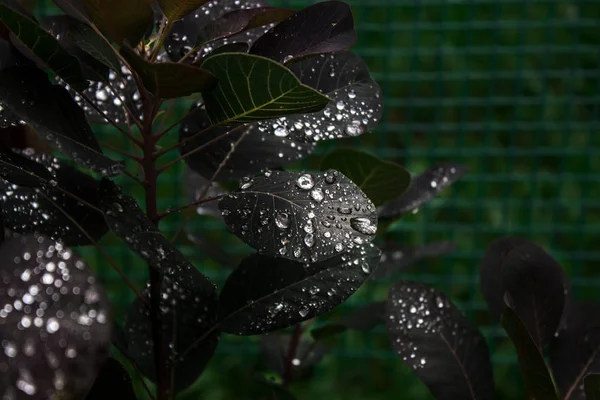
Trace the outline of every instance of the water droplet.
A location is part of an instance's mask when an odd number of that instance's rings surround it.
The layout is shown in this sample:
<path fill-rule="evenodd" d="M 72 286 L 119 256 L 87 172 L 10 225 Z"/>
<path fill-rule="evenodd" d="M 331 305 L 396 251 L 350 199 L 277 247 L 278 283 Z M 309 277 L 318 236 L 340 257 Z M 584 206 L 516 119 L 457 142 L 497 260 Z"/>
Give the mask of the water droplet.
<path fill-rule="evenodd" d="M 309 293 L 312 295 L 313 295 L 317 294 L 320 290 L 317 286 L 313 286 L 309 289 Z"/>
<path fill-rule="evenodd" d="M 283 62 L 284 64 L 291 60 L 293 57 L 293 55 L 287 55 L 283 58 Z"/>
<path fill-rule="evenodd" d="M 312 175 L 306 173 L 301 175 L 298 178 L 296 183 L 299 188 L 305 190 L 309 190 L 313 188 L 315 184 L 314 177 L 313 179 Z"/>
<path fill-rule="evenodd" d="M 375 235 L 377 230 L 377 226 L 373 224 L 368 218 L 359 217 L 355 217 L 350 219 L 350 224 L 352 228 L 361 233 L 367 235 Z"/>
<path fill-rule="evenodd" d="M 338 111 L 339 109 L 340 111 L 344 110 L 345 106 L 345 105 L 344 101 L 340 100 L 336 103 L 336 107 Z"/>
<path fill-rule="evenodd" d="M 301 317 L 305 317 L 307 316 L 309 312 L 308 308 L 307 308 L 304 307 L 299 310 L 299 314 Z"/>
<path fill-rule="evenodd" d="M 361 135 L 364 131 L 363 127 L 362 126 L 359 121 L 353 121 L 353 122 L 347 125 L 345 129 L 346 134 L 353 137 Z"/>
<path fill-rule="evenodd" d="M 307 247 L 311 247 L 315 244 L 314 235 L 310 233 L 304 237 L 304 242 Z"/>
<path fill-rule="evenodd" d="M 311 198 L 317 202 L 321 202 L 324 198 L 324 193 L 322 189 L 320 188 L 316 188 L 312 190 L 310 194 Z"/>
<path fill-rule="evenodd" d="M 370 272 L 370 268 L 368 263 L 365 259 L 361 264 L 361 268 L 364 273 L 368 274 Z"/>
<path fill-rule="evenodd" d="M 275 136 L 280 137 L 286 137 L 289 135 L 289 131 L 284 127 L 283 126 L 279 126 L 275 129 L 274 134 Z"/>
<path fill-rule="evenodd" d="M 289 228 L 290 223 L 290 219 L 288 214 L 286 213 L 278 213 L 275 218 L 275 223 L 277 227 L 281 229 L 285 229 Z"/>

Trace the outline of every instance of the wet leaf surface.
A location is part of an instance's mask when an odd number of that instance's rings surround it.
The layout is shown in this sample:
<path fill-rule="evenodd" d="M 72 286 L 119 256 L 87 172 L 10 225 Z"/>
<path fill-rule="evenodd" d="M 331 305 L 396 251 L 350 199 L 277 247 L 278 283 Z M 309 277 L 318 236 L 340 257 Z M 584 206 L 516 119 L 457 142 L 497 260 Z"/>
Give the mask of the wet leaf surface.
<path fill-rule="evenodd" d="M 309 58 L 288 65 L 289 69 L 299 78 L 302 83 L 315 89 L 332 100 L 321 111 L 284 116 L 271 121 L 258 122 L 259 127 L 276 136 L 284 137 L 301 142 L 314 142 L 339 138 L 346 138 L 359 136 L 375 127 L 382 116 L 381 89 L 370 76 L 367 66 L 359 57 L 348 51 L 344 51 Z"/>
<path fill-rule="evenodd" d="M 103 155 L 97 140 L 86 120 L 83 112 L 65 89 L 57 85 L 53 85 L 49 82 L 45 73 L 34 68 L 26 67 L 12 67 L 0 71 L 0 101 L 14 113 L 34 128 L 60 152 L 71 158 L 80 165 L 106 176 L 115 176 L 123 172 L 124 166 L 122 162 L 115 161 Z"/>
<path fill-rule="evenodd" d="M 576 400 L 586 399 L 583 387 L 582 388 L 584 377 L 588 374 L 600 374 L 600 322 L 596 316 L 600 314 L 600 305 L 592 303 L 574 302 L 566 313 L 563 326 L 556 337 L 552 340 L 548 350 L 550 362 L 556 383 L 564 399 L 569 395 L 569 399 Z"/>
<path fill-rule="evenodd" d="M 46 154 L 37 154 L 29 150 L 24 150 L 20 155 L 45 170 L 50 176 L 40 174 L 36 176 L 41 187 L 37 188 L 16 185 L 0 178 L 0 190 L 3 194 L 0 198 L 5 226 L 12 231 L 22 234 L 38 233 L 46 235 L 55 240 L 61 240 L 67 245 L 72 246 L 87 245 L 91 244 L 90 240 L 80 229 L 77 225 L 83 228 L 96 242 L 107 233 L 108 228 L 101 214 L 84 203 L 64 193 L 67 192 L 93 206 L 97 206 L 100 187 L 100 182 L 51 156 Z"/>
<path fill-rule="evenodd" d="M 64 48 L 60 44 L 53 36 L 40 27 L 36 21 L 10 7 L 5 3 L 0 3 L 0 21 L 18 38 L 19 44 L 32 53 L 57 74 L 75 88 L 84 89 L 87 87 L 87 83 L 82 74 L 81 67 L 78 59 L 72 55 Z"/>
<path fill-rule="evenodd" d="M 113 71 L 120 71 L 120 63 L 114 51 L 107 42 L 92 29 L 92 28 L 85 24 L 77 24 L 69 29 L 67 33 L 71 41 L 77 46 L 92 57 Z"/>
<path fill-rule="evenodd" d="M 228 278 L 220 295 L 219 317 L 223 332 L 241 335 L 252 335 L 275 331 L 324 314 L 343 302 L 361 286 L 376 267 L 380 256 L 380 251 L 371 244 L 364 244 L 350 251 L 313 264 L 305 264 L 281 258 L 268 257 L 255 254 L 244 259 L 240 265 Z"/>
<path fill-rule="evenodd" d="M 9 150 L 0 150 L 0 176 L 9 183 L 21 186 L 32 187 L 38 187 L 50 182 L 55 176 L 43 165 L 18 152 Z"/>
<path fill-rule="evenodd" d="M 93 80 L 98 80 L 108 75 L 109 67 L 99 61 L 85 51 L 72 40 L 71 32 L 88 32 L 87 36 L 91 38 L 96 34 L 90 27 L 80 22 L 75 18 L 65 15 L 56 15 L 43 18 L 40 21 L 40 25 L 48 32 L 53 35 L 66 50 L 80 61 L 82 73 L 86 79 Z M 106 43 L 100 38 L 95 42 L 99 43 Z"/>
<path fill-rule="evenodd" d="M 304 262 L 319 262 L 374 239 L 377 228 L 377 219 L 374 206 L 364 193 L 345 176 L 333 170 L 317 174 L 270 171 L 261 176 L 242 180 L 238 190 L 229 194 L 219 201 L 219 206 L 228 228 L 240 238 L 262 254 L 281 257 Z"/>
<path fill-rule="evenodd" d="M 267 368 L 275 372 L 280 375 L 283 375 L 291 339 L 291 335 L 287 334 L 275 334 L 261 336 L 259 344 L 263 359 Z M 301 378 L 301 374 L 311 367 L 321 362 L 327 353 L 326 347 L 319 343 L 315 343 L 312 341 L 304 338 L 300 340 L 297 350 L 292 359 L 293 369 L 293 375 L 297 378 Z"/>
<path fill-rule="evenodd" d="M 269 168 L 276 168 L 289 163 L 301 160 L 309 155 L 315 148 L 315 144 L 305 143 L 298 143 L 284 137 L 272 135 L 264 129 L 255 124 L 250 124 L 246 127 L 234 126 L 214 127 L 208 131 L 185 143 L 180 149 L 182 155 L 191 151 L 195 151 L 185 159 L 188 166 L 205 178 L 210 179 L 230 151 L 233 144 L 237 143 L 235 150 L 230 156 L 224 166 L 216 177 L 216 182 L 235 180 L 254 173 L 258 173 Z M 211 126 L 207 113 L 203 110 L 194 112 L 183 120 L 180 130 L 180 141 L 185 140 Z M 206 146 L 199 150 L 195 150 L 202 146 Z M 227 133 L 234 129 L 233 133 Z"/>
<path fill-rule="evenodd" d="M 321 111 L 330 99 L 309 86 L 302 84 L 290 70 L 279 64 L 269 59 L 244 53 L 222 53 L 207 58 L 202 62 L 201 67 L 215 75 L 219 80 L 219 84 L 211 91 L 203 92 L 203 98 L 208 115 L 212 124 L 222 124 L 236 122 L 252 122 L 294 114 Z"/>
<path fill-rule="evenodd" d="M 93 381 L 108 353 L 111 333 L 111 323 L 108 302 L 102 289 L 89 269 L 71 250 L 45 237 L 24 236 L 4 242 L 0 247 L 0 257 L 3 261 L 0 270 L 1 285 L 0 290 L 0 340 L 2 348 L 0 355 L 0 367 L 3 371 L 0 377 L 0 394 L 6 399 L 47 399 L 56 394 L 72 395 L 84 393 Z"/>
<path fill-rule="evenodd" d="M 409 172 L 401 166 L 392 162 L 382 160 L 377 157 L 365 152 L 348 148 L 333 150 L 321 160 L 320 170 L 335 169 L 342 173 L 355 183 L 371 200 L 376 207 L 396 198 L 406 191 L 410 184 L 411 176 Z"/>
<path fill-rule="evenodd" d="M 545 362 L 542 354 L 538 348 L 533 338 L 515 311 L 510 308 L 506 308 L 502 315 L 502 324 L 508 335 L 516 348 L 520 366 L 525 381 L 525 385 L 530 398 L 535 399 L 559 400 L 559 396 L 553 382 L 551 373 Z"/>
<path fill-rule="evenodd" d="M 257 40 L 250 49 L 250 53 L 270 58 L 283 63 L 291 62 L 292 60 L 317 54 L 347 50 L 354 44 L 357 38 L 352 12 L 348 4 L 338 1 L 325 1 L 303 8 L 271 29 Z"/>
<path fill-rule="evenodd" d="M 165 41 L 165 47 L 170 59 L 175 62 L 177 62 L 198 44 L 198 37 L 206 26 L 228 13 L 235 10 L 243 10 L 269 6 L 265 1 L 257 0 L 212 0 L 203 5 L 182 19 L 175 22 L 171 31 Z M 240 43 L 251 44 L 268 30 L 272 26 L 266 26 L 248 30 L 239 34 L 212 42 L 202 48 L 201 53 L 197 51 L 184 62 L 196 62 L 200 57 L 204 57 L 215 50 L 225 45 L 236 43 Z M 204 38 L 206 40 L 215 38 Z"/>
<path fill-rule="evenodd" d="M 431 167 L 421 174 L 413 178 L 407 191 L 397 199 L 390 202 L 382 206 L 378 210 L 379 218 L 399 218 L 408 213 L 416 210 L 424 204 L 468 172 L 468 168 L 459 164 L 449 163 L 440 163 Z"/>
<path fill-rule="evenodd" d="M 396 243 L 383 246 L 381 260 L 379 266 L 370 279 L 378 279 L 385 280 L 405 270 L 424 258 L 437 257 L 441 256 L 453 251 L 457 247 L 454 243 L 443 241 L 426 244 L 418 247 L 410 247 L 396 244 Z"/>
<path fill-rule="evenodd" d="M 296 11 L 291 9 L 271 7 L 262 7 L 258 8 L 244 9 L 230 11 L 219 18 L 214 20 L 202 29 L 200 33 L 200 41 L 212 41 L 232 36 L 251 29 L 260 27 L 279 22 L 287 18 Z"/>
<path fill-rule="evenodd" d="M 441 400 L 470 399 L 494 399 L 494 382 L 488 347 L 483 336 L 450 301 L 444 294 L 422 283 L 407 281 L 399 281 L 390 288 L 386 314 L 388 334 L 391 345 L 403 361 L 410 367 L 429 389 L 435 398 Z"/>
<path fill-rule="evenodd" d="M 172 375 L 169 380 L 174 382 L 174 390 L 178 392 L 188 387 L 200 376 L 214 352 L 218 343 L 220 333 L 217 329 L 211 330 L 217 324 L 217 296 L 215 286 L 192 265 L 183 259 L 171 265 L 166 269 L 161 288 L 160 308 L 161 312 L 162 336 L 166 342 L 165 350 Z M 150 314 L 148 307 L 141 300 L 137 298 L 126 318 L 125 331 L 128 352 L 143 374 L 156 382 L 156 374 Z M 148 288 L 141 295 L 150 301 L 150 292 Z"/>
<path fill-rule="evenodd" d="M 104 363 L 100 372 L 94 381 L 93 385 L 84 400 L 128 399 L 135 399 L 136 395 L 133 389 L 131 377 L 121 363 L 113 358 L 108 358 Z"/>
<path fill-rule="evenodd" d="M 129 64 L 139 75 L 145 88 L 155 95 L 165 99 L 177 98 L 186 96 L 203 91 L 211 91 L 217 84 L 217 78 L 211 73 L 205 70 L 188 64 L 168 62 L 152 63 L 145 60 L 131 49 L 126 47 L 121 47 L 121 54 Z"/>

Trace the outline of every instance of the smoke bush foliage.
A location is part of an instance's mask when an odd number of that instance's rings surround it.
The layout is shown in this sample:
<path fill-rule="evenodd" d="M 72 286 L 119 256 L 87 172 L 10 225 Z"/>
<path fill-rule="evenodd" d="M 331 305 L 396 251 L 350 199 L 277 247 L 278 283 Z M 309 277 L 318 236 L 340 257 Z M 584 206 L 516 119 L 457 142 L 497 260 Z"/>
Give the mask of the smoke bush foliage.
<path fill-rule="evenodd" d="M 451 243 L 432 243 L 416 249 L 380 241 L 391 222 L 415 210 L 465 173 L 466 167 L 450 163 L 436 164 L 413 178 L 403 167 L 356 149 L 339 148 L 323 157 L 319 171 L 297 171 L 289 165 L 309 157 L 319 142 L 356 137 L 374 129 L 382 115 L 381 91 L 362 60 L 350 50 L 357 38 L 350 6 L 340 1 L 325 1 L 299 10 L 271 7 L 263 0 L 53 0 L 64 14 L 39 19 L 17 0 L 0 0 L 0 182 L 1 188 L 0 302 L 0 394 L 3 399 L 154 398 L 173 399 L 196 381 L 210 361 L 222 335 L 261 335 L 260 346 L 278 381 L 257 381 L 256 398 L 289 398 L 288 385 L 324 356 L 323 338 L 349 330 L 368 330 L 386 319 L 395 349 L 440 398 L 481 398 L 491 393 L 485 343 L 478 332 L 466 327 L 447 299 L 420 285 L 393 285 L 387 309 L 384 301 L 369 304 L 355 313 L 310 332 L 306 323 L 340 305 L 369 279 L 386 279 L 421 258 L 451 251 Z M 167 238 L 158 227 L 161 219 L 177 213 L 212 215 L 256 252 L 237 262 L 222 249 L 206 244 L 204 231 L 190 232 L 201 251 L 233 270 L 220 290 L 177 249 L 177 235 Z M 437 338 L 428 337 L 446 326 L 479 352 L 465 373 L 476 374 L 475 386 L 460 387 L 454 371 L 442 380 L 439 370 L 430 370 L 429 357 L 448 357 Z M 105 258 L 99 268 L 113 268 L 136 296 L 124 320 L 115 320 L 106 294 L 91 268 L 71 249 L 83 246 L 93 247 Z M 186 163 L 186 180 L 193 198 L 190 205 L 158 209 L 159 176 L 180 161 Z M 101 240 L 110 234 L 148 263 L 148 284 L 139 289 L 103 249 Z M 98 140 L 90 124 L 106 125 L 131 143 L 135 154 Z M 121 176 L 140 186 L 144 194 L 143 208 L 114 181 Z M 526 329 L 531 330 L 527 300 L 515 293 L 509 298 Z M 186 116 L 165 127 L 174 100 L 190 102 Z M 540 330 L 533 339 L 539 348 L 552 339 L 553 329 Z M 162 140 L 178 135 L 176 145 L 164 147 Z M 428 324 L 420 337 L 409 326 Z M 556 328 L 556 314 L 546 315 L 550 327 Z"/>

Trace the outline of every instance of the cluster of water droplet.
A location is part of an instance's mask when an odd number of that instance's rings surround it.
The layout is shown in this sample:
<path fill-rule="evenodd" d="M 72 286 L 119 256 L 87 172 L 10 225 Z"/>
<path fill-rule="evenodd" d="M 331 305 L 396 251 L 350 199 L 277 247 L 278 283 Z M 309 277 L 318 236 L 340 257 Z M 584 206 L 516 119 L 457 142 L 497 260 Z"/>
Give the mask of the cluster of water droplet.
<path fill-rule="evenodd" d="M 57 83 L 66 88 L 69 92 L 75 101 L 84 111 L 88 119 L 94 122 L 103 123 L 108 123 L 108 120 L 103 117 L 97 110 L 98 109 L 108 116 L 111 120 L 117 123 L 124 123 L 128 120 L 129 116 L 123 107 L 128 107 L 132 112 L 136 113 L 139 118 L 143 117 L 141 110 L 143 103 L 136 83 L 130 70 L 122 64 L 119 72 L 110 71 L 108 77 L 108 84 L 102 81 L 92 82 L 88 88 L 83 91 L 83 95 L 94 103 L 95 107 L 91 105 L 75 91 L 64 81 L 58 77 L 56 79 Z"/>
<path fill-rule="evenodd" d="M 333 169 L 321 174 L 295 173 L 276 171 L 268 171 L 262 176 L 242 178 L 238 191 L 231 193 L 220 201 L 219 206 L 229 228 L 249 244 L 265 254 L 270 254 L 304 262 L 317 262 L 372 240 L 376 232 L 377 218 L 373 204 L 364 193 L 345 176 Z"/>
<path fill-rule="evenodd" d="M 434 289 L 418 283 L 408 282 L 400 282 L 393 287 L 390 293 L 391 306 L 389 311 L 387 324 L 394 347 L 400 357 L 414 369 L 424 368 L 428 360 L 420 349 L 428 346 L 427 342 L 437 340 L 441 337 L 448 341 L 460 340 L 460 336 L 466 333 L 459 328 L 453 317 L 454 313 L 453 307 L 449 300 Z"/>
<path fill-rule="evenodd" d="M 175 22 L 171 33 L 165 41 L 165 47 L 172 61 L 178 61 L 198 45 L 197 41 L 199 36 L 207 25 L 221 17 L 227 13 L 235 10 L 250 9 L 268 6 L 265 1 L 255 0 L 212 0 L 203 5 L 199 8 L 179 21 Z M 246 43 L 250 45 L 272 27 L 272 24 L 266 26 L 255 28 L 227 38 L 218 39 L 202 46 L 201 52 L 197 52 L 188 58 L 189 62 L 194 62 L 218 48 L 231 43 Z M 202 37 L 204 41 L 214 39 L 210 37 Z"/>
<path fill-rule="evenodd" d="M 3 243 L 0 249 L 0 258 L 4 261 L 0 270 L 0 337 L 2 337 L 0 358 L 1 384 L 3 399 L 24 398 L 24 394 L 38 398 L 52 398 L 54 393 L 64 390 L 79 390 L 89 384 L 94 377 L 110 342 L 111 326 L 107 301 L 101 288 L 89 269 L 71 250 L 56 242 L 42 236 L 23 236 Z"/>
<path fill-rule="evenodd" d="M 323 140 L 358 136 L 375 127 L 381 116 L 382 109 L 380 88 L 370 77 L 363 64 L 357 62 L 358 57 L 346 52 L 315 56 L 300 62 L 291 64 L 290 68 L 300 79 L 304 83 L 322 92 L 333 100 L 320 112 L 301 114 L 279 118 L 274 120 L 258 122 L 258 127 L 276 136 L 289 138 L 301 142 L 317 142 Z M 346 63 L 352 62 L 351 69 Z"/>

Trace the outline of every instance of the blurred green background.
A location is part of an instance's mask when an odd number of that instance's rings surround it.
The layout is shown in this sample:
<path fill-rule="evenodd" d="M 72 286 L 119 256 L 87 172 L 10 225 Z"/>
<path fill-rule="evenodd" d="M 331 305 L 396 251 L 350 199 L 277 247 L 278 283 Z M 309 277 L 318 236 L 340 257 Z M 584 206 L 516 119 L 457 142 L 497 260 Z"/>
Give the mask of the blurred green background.
<path fill-rule="evenodd" d="M 599 300 L 600 214 L 600 1 L 514 0 L 405 0 L 352 0 L 359 38 L 354 50 L 363 57 L 384 92 L 384 117 L 376 131 L 354 139 L 320 144 L 314 160 L 336 145 L 353 145 L 402 164 L 416 174 L 439 161 L 453 161 L 469 166 L 470 173 L 417 213 L 394 225 L 388 237 L 401 243 L 418 245 L 442 239 L 457 242 L 457 251 L 442 258 L 426 260 L 414 266 L 403 277 L 427 282 L 448 293 L 489 339 L 500 399 L 523 399 L 523 385 L 512 346 L 506 341 L 501 329 L 489 319 L 478 286 L 478 264 L 488 244 L 496 238 L 512 234 L 526 237 L 542 245 L 562 263 L 573 283 L 575 297 Z M 428 391 L 390 350 L 382 327 L 370 333 L 345 333 L 314 372 L 313 380 L 296 383 L 292 389 L 299 399 L 431 399 Z M 196 386 L 200 391 L 188 398 L 217 399 L 248 399 L 247 387 L 261 359 L 255 338 L 224 337 L 212 362 Z M 95 266 L 107 287 L 118 316 L 122 316 L 133 296 L 95 252 L 84 250 L 87 261 Z M 193 219 L 187 229 L 198 235 L 208 234 L 215 243 L 233 254 L 247 254 L 248 248 L 226 232 L 219 221 L 205 217 Z M 161 176 L 160 207 L 173 207 L 187 203 L 183 164 Z M 109 237 L 102 244 L 140 286 L 147 275 L 140 260 Z M 385 299 L 389 283 L 369 283 L 329 317 L 350 312 L 352 308 L 375 299 Z M 191 242 L 182 241 L 182 249 L 202 271 L 221 284 L 229 270 L 210 261 Z M 130 150 L 121 136 L 101 126 L 97 129 L 103 140 Z M 182 215 L 167 219 L 161 227 L 169 237 L 180 227 Z M 273 0 L 272 5 L 300 8 L 314 2 Z M 188 102 L 175 103 L 173 121 L 188 109 Z M 57 13 L 45 0 L 37 10 L 43 15 Z M 130 181 L 120 180 L 129 192 L 140 194 Z M 165 146 L 177 139 L 175 130 L 166 140 Z"/>

